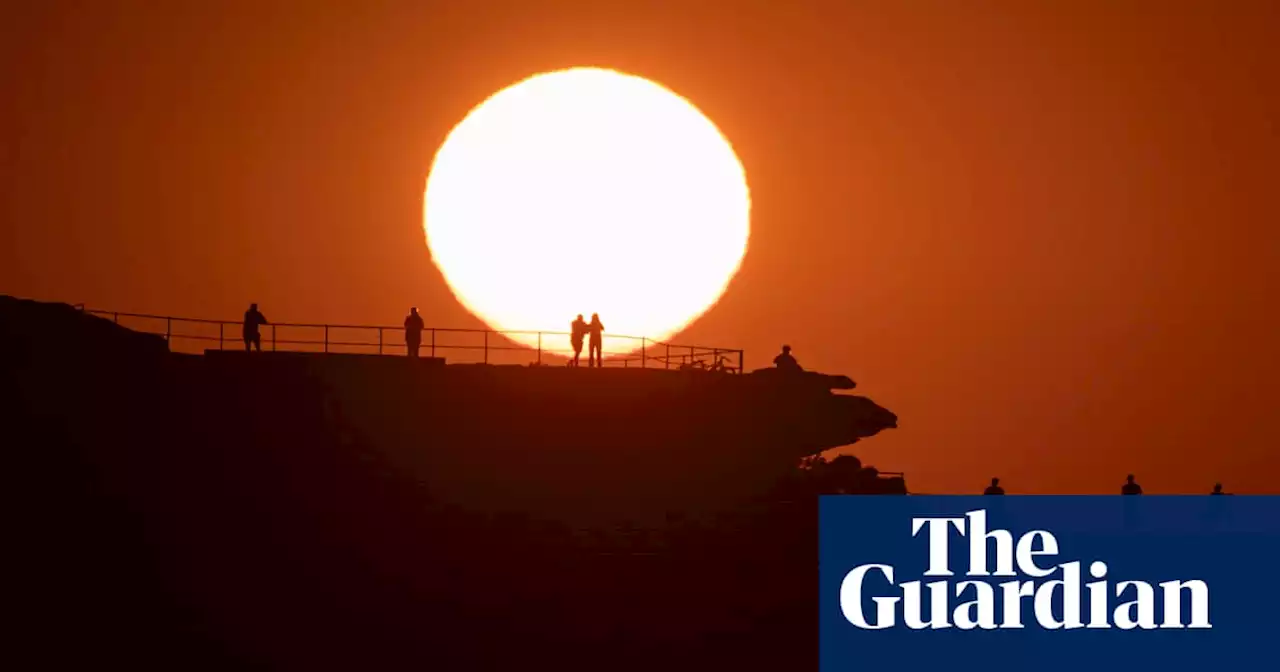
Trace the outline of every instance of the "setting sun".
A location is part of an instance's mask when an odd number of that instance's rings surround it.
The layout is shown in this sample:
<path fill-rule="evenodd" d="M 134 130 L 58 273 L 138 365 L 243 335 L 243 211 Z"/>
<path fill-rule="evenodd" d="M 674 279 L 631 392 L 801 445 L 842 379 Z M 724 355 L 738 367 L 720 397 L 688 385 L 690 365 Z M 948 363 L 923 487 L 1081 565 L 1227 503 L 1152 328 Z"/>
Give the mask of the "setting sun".
<path fill-rule="evenodd" d="M 599 313 L 608 333 L 666 339 L 710 308 L 719 299 L 740 265 L 748 244 L 750 199 L 743 168 L 731 146 L 714 124 L 686 99 L 649 80 L 605 69 L 579 68 L 537 75 L 508 87 L 479 104 L 452 130 L 434 158 L 424 195 L 424 225 L 430 252 L 456 297 L 472 312 L 496 330 L 566 331 L 575 315 Z M 605 338 L 604 350 L 615 353 L 639 347 L 639 343 Z M 512 340 L 534 346 L 537 336 L 514 334 Z M 544 338 L 543 348 L 567 348 Z"/>

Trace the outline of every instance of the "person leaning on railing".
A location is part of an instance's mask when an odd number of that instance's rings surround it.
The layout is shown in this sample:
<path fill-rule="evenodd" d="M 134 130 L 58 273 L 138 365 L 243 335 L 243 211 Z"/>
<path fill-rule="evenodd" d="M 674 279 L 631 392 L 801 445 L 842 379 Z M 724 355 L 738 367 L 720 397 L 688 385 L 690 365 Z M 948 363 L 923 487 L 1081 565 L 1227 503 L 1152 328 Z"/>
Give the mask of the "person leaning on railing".
<path fill-rule="evenodd" d="M 578 314 L 576 318 L 570 325 L 570 339 L 574 354 L 571 363 L 571 367 L 578 367 L 584 338 L 588 330 L 588 326 L 584 319 L 582 314 Z"/>

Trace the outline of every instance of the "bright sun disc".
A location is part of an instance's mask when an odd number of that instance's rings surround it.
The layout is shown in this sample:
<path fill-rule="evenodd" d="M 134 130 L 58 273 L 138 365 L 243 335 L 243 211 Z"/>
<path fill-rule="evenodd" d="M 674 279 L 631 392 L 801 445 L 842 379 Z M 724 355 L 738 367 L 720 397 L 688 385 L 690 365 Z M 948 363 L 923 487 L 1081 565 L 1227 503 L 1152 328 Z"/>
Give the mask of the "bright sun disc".
<path fill-rule="evenodd" d="M 733 149 L 714 124 L 686 99 L 649 80 L 605 69 L 579 68 L 537 75 L 506 88 L 478 105 L 452 130 L 434 159 L 424 194 L 424 227 L 431 254 L 457 298 L 493 329 L 565 332 L 576 315 L 599 313 L 607 334 L 642 336 L 664 341 L 717 302 L 742 261 L 748 243 L 750 200 L 744 170 Z M 604 351 L 617 353 L 639 349 L 641 343 L 605 337 Z M 543 349 L 567 349 L 567 339 L 543 339 Z M 513 341 L 537 346 L 536 334 L 511 334 Z"/>

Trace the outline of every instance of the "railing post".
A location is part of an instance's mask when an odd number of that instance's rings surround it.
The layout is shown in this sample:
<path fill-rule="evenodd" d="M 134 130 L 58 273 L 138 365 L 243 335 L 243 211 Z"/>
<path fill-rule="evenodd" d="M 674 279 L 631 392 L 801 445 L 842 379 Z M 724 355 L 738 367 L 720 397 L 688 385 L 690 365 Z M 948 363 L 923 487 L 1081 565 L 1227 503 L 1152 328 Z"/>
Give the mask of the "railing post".
<path fill-rule="evenodd" d="M 434 359 L 436 352 L 436 332 L 435 328 L 431 328 L 431 355 Z"/>
<path fill-rule="evenodd" d="M 487 364 L 488 362 L 488 355 L 489 333 L 490 333 L 487 329 L 484 333 L 484 363 Z"/>
<path fill-rule="evenodd" d="M 324 352 L 328 354 L 329 325 L 324 325 Z"/>
<path fill-rule="evenodd" d="M 646 345 L 647 341 L 646 337 L 642 337 L 641 360 L 641 364 L 642 368 L 646 368 Z"/>
<path fill-rule="evenodd" d="M 538 332 L 537 337 L 537 362 L 540 366 L 542 362 L 542 332 Z"/>
<path fill-rule="evenodd" d="M 738 354 L 738 364 L 739 362 L 738 373 L 740 374 L 745 373 L 744 368 L 744 351 L 739 349 Z"/>
<path fill-rule="evenodd" d="M 666 353 L 664 358 L 665 362 L 665 368 L 670 369 L 671 360 L 670 343 L 666 343 L 665 346 Z"/>
<path fill-rule="evenodd" d="M 224 346 L 224 329 L 225 323 L 220 322 L 218 323 L 219 329 L 219 351 L 223 350 Z"/>
<path fill-rule="evenodd" d="M 119 318 L 118 320 L 119 316 L 118 312 L 114 312 L 116 313 L 113 313 L 113 319 L 116 324 L 118 324 Z"/>
<path fill-rule="evenodd" d="M 692 366 L 696 360 L 695 350 L 695 346 L 689 346 L 689 364 Z"/>
<path fill-rule="evenodd" d="M 172 328 L 171 330 L 172 322 L 172 317 L 166 317 L 166 332 L 165 337 L 167 343 L 171 341 Z"/>
<path fill-rule="evenodd" d="M 383 354 L 383 328 L 379 326 L 378 331 L 378 354 L 381 355 Z"/>

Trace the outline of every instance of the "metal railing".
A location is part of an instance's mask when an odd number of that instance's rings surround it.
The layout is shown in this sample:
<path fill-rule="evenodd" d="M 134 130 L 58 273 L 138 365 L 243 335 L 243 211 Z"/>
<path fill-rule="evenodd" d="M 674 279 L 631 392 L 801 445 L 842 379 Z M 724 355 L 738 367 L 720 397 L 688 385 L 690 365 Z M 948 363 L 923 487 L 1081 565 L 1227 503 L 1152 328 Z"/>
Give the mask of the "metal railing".
<path fill-rule="evenodd" d="M 438 351 L 473 353 L 479 363 L 546 365 L 545 358 L 559 359 L 562 366 L 574 357 L 567 332 L 494 330 L 428 327 L 423 329 L 420 354 L 436 358 Z M 407 353 L 403 327 L 363 325 L 288 323 L 269 323 L 260 332 L 262 350 L 276 351 L 394 355 Z M 671 368 L 691 368 L 739 373 L 743 371 L 744 355 L 742 350 L 670 343 L 644 337 L 604 334 L 602 340 L 602 364 L 610 367 Z M 192 351 L 238 349 L 246 347 L 242 334 L 243 322 L 97 310 L 76 304 L 83 312 L 106 318 L 135 331 L 163 336 L 173 351 Z"/>

